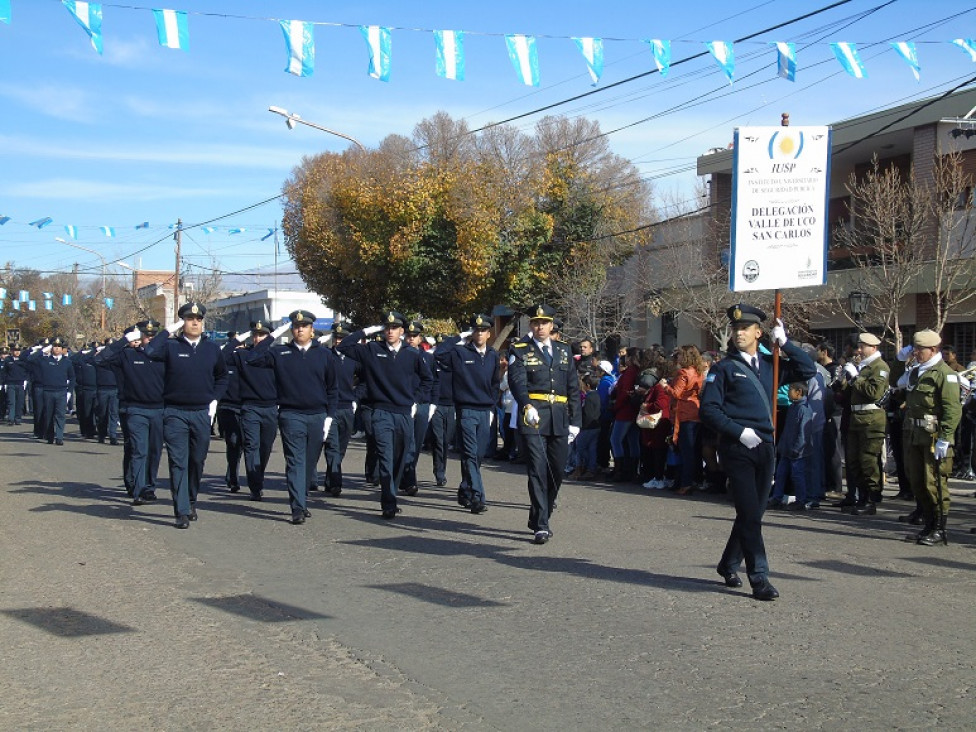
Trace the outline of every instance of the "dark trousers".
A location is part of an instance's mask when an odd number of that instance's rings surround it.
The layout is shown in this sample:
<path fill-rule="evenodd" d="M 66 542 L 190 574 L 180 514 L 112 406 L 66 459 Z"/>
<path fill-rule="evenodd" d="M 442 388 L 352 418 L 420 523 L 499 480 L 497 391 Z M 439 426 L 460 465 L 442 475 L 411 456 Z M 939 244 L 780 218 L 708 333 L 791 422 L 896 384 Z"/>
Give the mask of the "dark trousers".
<path fill-rule="evenodd" d="M 880 501 L 883 487 L 882 468 L 880 464 L 885 435 L 883 431 L 868 431 L 856 429 L 848 429 L 846 449 L 847 496 L 861 504 Z"/>
<path fill-rule="evenodd" d="M 724 574 L 738 572 L 744 558 L 750 583 L 754 586 L 765 581 L 768 575 L 768 563 L 761 529 L 762 519 L 769 497 L 774 467 L 774 446 L 770 443 L 763 443 L 751 450 L 737 442 L 723 442 L 718 447 L 719 458 L 729 481 L 729 491 L 735 507 L 736 515 L 728 541 L 717 568 Z"/>
<path fill-rule="evenodd" d="M 42 390 L 39 408 L 34 420 L 40 423 L 40 437 L 45 438 L 50 442 L 57 440 L 63 440 L 64 429 L 66 416 L 67 398 L 66 390 L 62 389 L 57 391 Z"/>
<path fill-rule="evenodd" d="M 397 509 L 397 491 L 402 478 L 407 456 L 411 451 L 414 437 L 413 422 L 409 414 L 403 414 L 384 410 L 374 409 L 372 415 L 372 428 L 376 445 L 381 493 L 381 507 L 384 511 Z"/>
<path fill-rule="evenodd" d="M 243 444 L 240 407 L 220 407 L 216 413 L 219 429 L 225 443 L 226 459 L 225 482 L 228 488 L 239 489 L 239 467 L 243 449 Z"/>
<path fill-rule="evenodd" d="M 465 481 L 464 486 L 465 496 L 472 505 L 485 503 L 485 491 L 480 471 L 481 461 L 486 455 L 493 435 L 490 414 L 493 408 L 480 409 L 467 407 L 459 407 L 457 413 L 461 447 L 461 457 Z"/>
<path fill-rule="evenodd" d="M 42 410 L 41 405 L 43 389 L 35 384 L 31 383 L 28 395 L 30 402 L 30 411 L 33 416 L 33 432 L 34 436 L 40 439 L 44 439 L 46 427 L 40 417 Z"/>
<path fill-rule="evenodd" d="M 23 415 L 25 394 L 22 383 L 6 385 L 6 391 L 8 402 L 7 420 L 11 423 L 20 423 Z"/>
<path fill-rule="evenodd" d="M 249 489 L 253 495 L 257 495 L 263 490 L 265 471 L 269 462 L 277 432 L 278 411 L 275 405 L 265 406 L 244 404 L 241 409 L 241 428 L 243 452 L 248 485 Z"/>
<path fill-rule="evenodd" d="M 842 463 L 843 447 L 840 441 L 840 432 L 839 427 L 840 417 L 839 415 L 826 420 L 823 432 L 824 487 L 824 492 L 843 492 L 843 468 Z"/>
<path fill-rule="evenodd" d="M 132 495 L 135 499 L 145 493 L 154 492 L 163 445 L 163 410 L 158 408 L 150 408 L 127 406 L 124 413 L 123 428 L 125 435 L 125 450 L 129 455 L 129 459 L 126 484 L 128 488 L 131 482 Z"/>
<path fill-rule="evenodd" d="M 210 419 L 207 409 L 186 410 L 173 407 L 166 407 L 163 412 L 163 436 L 167 451 L 171 493 L 173 501 L 174 513 L 177 517 L 188 515 L 196 502 L 201 482 L 210 441 Z"/>
<path fill-rule="evenodd" d="M 95 413 L 97 393 L 95 389 L 85 388 L 76 390 L 76 413 L 79 424 L 79 431 L 83 438 L 94 438 L 97 434 Z"/>
<path fill-rule="evenodd" d="M 446 470 L 448 451 L 450 446 L 453 441 L 456 427 L 456 417 L 454 405 L 437 405 L 436 411 L 430 421 L 432 466 L 436 482 L 446 482 Z"/>
<path fill-rule="evenodd" d="M 353 429 L 355 418 L 353 410 L 349 409 L 338 409 L 331 426 L 329 434 L 323 446 L 323 451 L 326 462 L 326 474 L 324 487 L 328 489 L 343 488 L 342 465 Z"/>
<path fill-rule="evenodd" d="M 293 513 L 306 510 L 307 503 L 306 498 L 309 487 L 315 485 L 316 465 L 323 441 L 324 424 L 326 416 L 325 412 L 307 414 L 288 410 L 279 411 L 278 420 L 286 467 L 286 482 L 289 495 L 289 503 Z"/>
<path fill-rule="evenodd" d="M 530 505 L 528 526 L 531 531 L 549 530 L 549 519 L 561 485 L 568 453 L 568 437 L 564 435 L 541 435 L 536 431 L 529 433 L 521 432 L 525 449 Z"/>
<path fill-rule="evenodd" d="M 418 404 L 415 415 L 411 418 L 413 433 L 412 448 L 406 457 L 403 478 L 401 487 L 412 487 L 417 485 L 416 468 L 420 453 L 423 447 L 428 427 L 430 404 Z"/>
<path fill-rule="evenodd" d="M 107 437 L 114 441 L 118 438 L 117 427 L 119 419 L 119 405 L 118 392 L 116 388 L 106 389 L 99 388 L 96 395 L 97 429 L 99 439 L 103 440 Z"/>
<path fill-rule="evenodd" d="M 377 450 L 372 421 L 374 409 L 370 406 L 360 405 L 358 412 L 361 416 L 365 435 L 366 449 L 364 471 L 365 479 L 367 483 L 376 484 L 380 482 Z"/>

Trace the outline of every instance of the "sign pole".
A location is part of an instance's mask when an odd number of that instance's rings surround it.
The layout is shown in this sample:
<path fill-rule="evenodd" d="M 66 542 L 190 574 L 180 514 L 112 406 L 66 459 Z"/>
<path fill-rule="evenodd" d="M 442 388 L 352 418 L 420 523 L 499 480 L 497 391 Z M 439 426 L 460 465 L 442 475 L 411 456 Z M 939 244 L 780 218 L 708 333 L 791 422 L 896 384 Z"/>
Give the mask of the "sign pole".
<path fill-rule="evenodd" d="M 780 348 L 778 342 L 774 339 L 772 344 L 773 360 L 773 378 L 772 385 L 771 404 L 772 412 L 771 417 L 774 439 L 777 432 L 777 401 L 779 385 L 779 364 Z M 774 298 L 774 321 L 778 322 L 781 318 L 782 314 L 782 297 L 781 290 L 776 288 Z M 781 127 L 788 127 L 790 122 L 788 111 L 781 114 Z"/>

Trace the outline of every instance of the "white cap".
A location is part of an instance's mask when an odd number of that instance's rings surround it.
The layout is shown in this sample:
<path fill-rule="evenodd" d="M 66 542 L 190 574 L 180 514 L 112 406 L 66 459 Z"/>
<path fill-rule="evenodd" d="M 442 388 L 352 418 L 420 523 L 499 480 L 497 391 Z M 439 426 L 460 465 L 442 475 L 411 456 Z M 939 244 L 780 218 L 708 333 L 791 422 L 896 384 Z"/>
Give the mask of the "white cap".
<path fill-rule="evenodd" d="M 612 364 L 609 361 L 603 360 L 599 362 L 599 366 L 601 370 L 608 374 L 612 374 L 613 368 Z"/>

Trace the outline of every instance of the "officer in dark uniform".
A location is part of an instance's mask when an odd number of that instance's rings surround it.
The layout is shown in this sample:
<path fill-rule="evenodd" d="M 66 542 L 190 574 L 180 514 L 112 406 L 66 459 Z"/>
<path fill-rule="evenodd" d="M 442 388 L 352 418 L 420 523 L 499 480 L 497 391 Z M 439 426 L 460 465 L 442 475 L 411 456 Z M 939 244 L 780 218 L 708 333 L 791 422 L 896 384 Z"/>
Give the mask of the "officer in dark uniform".
<path fill-rule="evenodd" d="M 41 392 L 40 407 L 35 418 L 40 424 L 42 438 L 46 438 L 49 444 L 63 445 L 64 429 L 67 407 L 67 399 L 74 386 L 74 370 L 69 358 L 65 354 L 66 341 L 59 336 L 50 341 L 50 353 L 40 357 L 36 371 Z"/>
<path fill-rule="evenodd" d="M 315 482 L 317 460 L 335 415 L 337 402 L 337 361 L 331 349 L 321 346 L 314 338 L 314 313 L 297 309 L 289 315 L 289 322 L 275 330 L 270 339 L 266 339 L 241 357 L 253 366 L 274 369 L 279 408 L 278 419 L 286 466 L 286 475 L 292 524 L 302 525 L 310 515 L 307 509 L 307 491 Z M 287 344 L 275 345 L 274 340 L 290 328 L 293 340 Z"/>
<path fill-rule="evenodd" d="M 433 374 L 433 391 L 437 395 L 430 419 L 432 467 L 437 487 L 447 485 L 446 471 L 448 451 L 455 437 L 456 414 L 450 375 L 442 373 L 436 359 L 440 352 L 454 348 L 454 340 L 439 332 L 435 337 L 435 362 Z"/>
<path fill-rule="evenodd" d="M 701 395 L 700 420 L 717 434 L 719 459 L 729 480 L 728 489 L 735 506 L 736 516 L 731 533 L 717 569 L 728 587 L 742 587 L 742 582 L 737 573 L 744 558 L 754 598 L 765 601 L 773 600 L 780 595 L 768 580 L 768 565 L 761 529 L 762 518 L 770 493 L 775 460 L 774 433 L 770 404 L 773 382 L 772 356 L 759 352 L 759 344 L 765 313 L 757 308 L 739 303 L 727 311 L 732 328 L 732 347 L 724 358 L 710 368 Z M 787 340 L 782 323 L 773 328 L 772 335 L 790 361 L 781 362 L 780 380 L 784 383 L 809 380 L 817 372 L 814 363 L 804 351 Z"/>
<path fill-rule="evenodd" d="M 96 439 L 97 435 L 96 418 L 96 400 L 97 394 L 96 371 L 93 362 L 96 345 L 92 342 L 87 344 L 71 356 L 76 375 L 76 401 L 75 405 L 80 434 L 83 439 Z"/>
<path fill-rule="evenodd" d="M 124 440 L 123 467 L 126 485 L 135 506 L 157 500 L 155 490 L 163 443 L 163 430 L 165 363 L 149 359 L 144 349 L 159 332 L 159 322 L 144 319 L 127 330 L 123 338 L 112 344 L 96 356 L 97 361 L 112 366 L 116 371 L 120 387 L 119 398 Z"/>
<path fill-rule="evenodd" d="M 0 347 L 0 418 L 3 418 L 8 412 L 8 398 L 6 386 L 6 376 L 7 360 L 10 356 L 10 350 L 8 346 L 4 345 Z"/>
<path fill-rule="evenodd" d="M 402 484 L 399 490 L 406 495 L 415 496 L 418 491 L 416 468 L 425 441 L 428 425 L 436 406 L 432 410 L 431 403 L 436 404 L 436 396 L 433 392 L 433 380 L 426 396 L 421 395 L 419 377 L 413 376 L 414 386 L 417 391 L 415 399 L 427 399 L 426 403 L 417 401 L 413 417 L 413 450 L 407 455 Z M 423 348 L 423 339 L 424 325 L 419 321 L 410 321 L 405 330 L 405 345 L 415 349 L 419 352 L 433 378 L 434 368 L 434 355 Z"/>
<path fill-rule="evenodd" d="M 163 433 L 167 452 L 176 528 L 187 529 L 190 522 L 198 518 L 195 507 L 211 436 L 210 427 L 219 399 L 223 396 L 227 383 L 226 370 L 220 348 L 203 334 L 206 309 L 201 303 L 189 302 L 178 310 L 179 320 L 169 325 L 155 336 L 145 348 L 145 354 L 150 358 L 165 364 Z M 181 326 L 183 330 L 179 336 L 170 338 Z"/>
<path fill-rule="evenodd" d="M 520 413 L 519 430 L 524 439 L 530 503 L 528 527 L 534 534 L 533 543 L 544 544 L 553 536 L 549 522 L 564 474 L 569 444 L 578 434 L 581 423 L 581 407 L 579 382 L 570 346 L 551 338 L 555 311 L 549 305 L 537 305 L 529 311 L 531 334 L 512 344 L 508 375 L 509 387 Z"/>
<path fill-rule="evenodd" d="M 460 339 L 455 347 L 439 349 L 436 355 L 442 383 L 450 380 L 454 397 L 461 440 L 461 450 L 466 490 L 459 497 L 459 501 L 466 502 L 471 512 L 477 514 L 487 511 L 484 487 L 480 471 L 481 461 L 488 451 L 500 388 L 499 354 L 488 344 L 491 331 L 491 320 L 487 315 L 477 314 L 470 320 L 471 336 L 465 341 Z"/>
<path fill-rule="evenodd" d="M 118 445 L 118 433 L 117 428 L 119 417 L 118 385 L 114 371 L 110 366 L 103 364 L 98 366 L 93 357 L 92 361 L 95 366 L 96 389 L 95 404 L 95 418 L 99 443 L 104 443 L 107 437 L 112 445 Z M 115 343 L 116 339 L 112 338 L 105 338 L 101 346 L 95 349 L 95 357 L 107 347 Z"/>
<path fill-rule="evenodd" d="M 234 353 L 241 399 L 241 433 L 246 475 L 251 500 L 259 501 L 263 500 L 264 477 L 277 433 L 278 410 L 277 405 L 277 389 L 274 371 L 249 364 L 246 358 L 248 351 L 272 336 L 267 322 L 259 320 L 250 323 L 251 344 L 244 350 L 236 349 Z"/>
<path fill-rule="evenodd" d="M 5 361 L 5 379 L 8 402 L 7 424 L 11 426 L 20 425 L 23 414 L 25 390 L 24 384 L 27 382 L 29 374 L 28 363 L 19 343 L 14 343 L 11 347 L 11 354 Z"/>
<path fill-rule="evenodd" d="M 940 350 L 941 338 L 935 331 L 926 329 L 916 332 L 913 338 L 913 349 L 916 365 L 905 374 L 902 380 L 906 388 L 903 441 L 905 456 L 905 468 L 911 488 L 921 511 L 924 527 L 920 533 L 908 535 L 906 539 L 924 546 L 932 546 L 946 542 L 946 523 L 950 502 L 948 479 L 952 471 L 953 444 L 956 429 L 961 418 L 960 389 L 959 375 L 944 361 Z"/>
<path fill-rule="evenodd" d="M 335 347 L 351 334 L 348 325 L 337 320 L 331 325 L 332 348 L 337 360 L 337 406 L 336 415 L 323 447 L 326 464 L 326 472 L 323 487 L 334 496 L 340 496 L 343 486 L 342 464 L 353 431 L 356 405 L 356 378 L 360 368 L 356 361 L 339 352 Z"/>
<path fill-rule="evenodd" d="M 240 491 L 239 476 L 239 467 L 243 450 L 243 440 L 241 422 L 241 407 L 240 382 L 235 351 L 244 347 L 236 332 L 232 331 L 228 333 L 228 340 L 222 349 L 228 380 L 227 389 L 218 404 L 217 415 L 218 428 L 225 444 L 226 469 L 225 474 L 225 484 L 230 492 L 235 493 Z M 243 333 L 246 338 L 251 333 Z"/>
<path fill-rule="evenodd" d="M 406 325 L 405 317 L 395 311 L 388 311 L 384 316 L 382 326 L 374 326 L 353 332 L 337 346 L 337 351 L 359 362 L 367 389 L 367 397 L 372 406 L 371 423 L 376 446 L 381 486 L 381 510 L 384 519 L 393 519 L 400 510 L 397 504 L 398 486 L 402 478 L 406 459 L 412 449 L 413 435 L 412 415 L 417 411 L 417 399 L 429 404 L 432 375 L 425 361 L 418 350 L 405 345 L 400 341 Z M 383 330 L 383 342 L 370 341 L 362 344 L 358 341 Z"/>
<path fill-rule="evenodd" d="M 37 342 L 32 348 L 27 360 L 29 366 L 28 393 L 28 408 L 33 417 L 33 438 L 40 440 L 45 438 L 45 426 L 40 418 L 42 395 L 43 391 L 41 383 L 42 376 L 39 370 L 40 360 L 51 353 L 51 340 L 48 336 Z"/>

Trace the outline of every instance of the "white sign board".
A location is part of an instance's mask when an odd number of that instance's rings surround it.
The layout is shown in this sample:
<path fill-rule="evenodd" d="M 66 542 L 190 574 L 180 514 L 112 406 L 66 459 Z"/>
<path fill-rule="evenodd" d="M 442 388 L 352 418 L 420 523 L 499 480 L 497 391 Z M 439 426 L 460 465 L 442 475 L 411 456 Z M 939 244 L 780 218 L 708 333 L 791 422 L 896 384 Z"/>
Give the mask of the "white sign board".
<path fill-rule="evenodd" d="M 730 290 L 741 291 L 793 288 L 825 284 L 827 271 L 827 206 L 829 194 L 830 129 L 825 126 L 811 127 L 743 127 L 735 131 L 730 265 Z"/>

